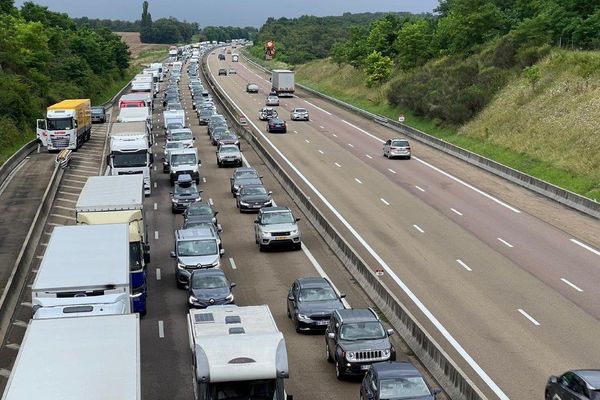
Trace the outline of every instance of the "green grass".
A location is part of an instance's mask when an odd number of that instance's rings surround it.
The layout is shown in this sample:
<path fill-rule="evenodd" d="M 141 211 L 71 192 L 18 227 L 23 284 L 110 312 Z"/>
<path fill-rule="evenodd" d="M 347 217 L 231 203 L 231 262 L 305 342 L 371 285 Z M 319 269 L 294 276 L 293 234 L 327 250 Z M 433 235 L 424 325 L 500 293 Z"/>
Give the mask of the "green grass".
<path fill-rule="evenodd" d="M 518 139 L 526 145 L 513 146 L 515 139 L 508 135 L 506 141 L 498 141 L 496 136 L 489 131 L 499 125 L 497 121 L 492 122 L 485 134 L 477 134 L 469 130 L 469 125 L 461 129 L 439 126 L 435 122 L 418 117 L 406 110 L 390 105 L 385 96 L 386 86 L 379 88 L 369 88 L 364 84 L 365 78 L 362 72 L 348 66 L 339 66 L 327 60 L 317 60 L 303 65 L 295 66 L 297 82 L 316 90 L 376 114 L 396 120 L 400 114 L 405 116 L 407 125 L 458 146 L 563 188 L 593 199 L 600 199 L 600 169 L 595 159 L 600 154 L 597 150 L 600 146 L 598 125 L 594 125 L 595 131 L 586 132 L 587 141 L 582 139 L 582 133 L 577 131 L 581 124 L 572 125 L 571 142 L 575 143 L 583 141 L 589 148 L 581 146 L 570 151 L 578 151 L 581 156 L 558 162 L 556 155 L 548 150 L 546 137 L 541 134 L 528 140 L 527 135 Z M 502 103 L 506 117 L 503 121 L 508 133 L 516 124 L 514 118 L 515 102 L 524 100 L 511 96 L 512 106 Z M 540 83 L 541 99 L 547 99 L 555 86 L 556 75 L 550 75 L 548 66 L 545 81 L 547 87 L 541 88 L 544 83 Z M 565 68 L 565 59 L 560 59 L 551 67 L 555 74 L 564 73 L 566 69 L 577 70 L 572 64 Z M 520 123 L 527 127 L 530 126 L 532 110 L 522 114 Z M 592 115 L 579 115 L 580 119 L 585 117 L 589 120 L 600 114 L 600 104 L 597 111 Z M 547 113 L 547 107 L 543 107 L 538 99 L 539 114 L 543 116 Z M 576 60 L 588 67 L 579 69 L 596 71 L 588 65 L 592 62 L 582 62 L 580 56 Z M 478 118 L 484 118 L 486 112 L 498 114 L 496 108 L 483 112 Z M 579 97 L 572 102 L 571 107 L 579 106 L 582 99 Z M 268 61 L 256 60 L 262 65 L 273 68 Z M 568 145 L 557 138 L 552 138 L 558 142 L 555 147 Z M 572 167 L 579 164 L 588 165 L 587 169 Z M 523 82 L 515 82 L 508 86 L 505 91 L 511 90 L 511 86 Z M 558 99 L 552 99 L 551 103 L 561 105 Z M 558 124 L 564 128 L 565 123 L 559 119 Z M 529 151 L 533 146 L 538 152 Z M 600 98 L 600 93 L 591 98 Z M 589 168 L 590 158 L 594 159 Z M 582 158 L 580 163 L 574 158 Z M 598 86 L 600 91 L 600 84 L 596 83 L 594 87 Z"/>
<path fill-rule="evenodd" d="M 20 141 L 13 146 L 7 147 L 0 149 L 0 166 L 4 164 L 5 161 L 9 158 L 24 145 L 30 141 L 35 139 L 36 137 L 35 133 L 30 133 L 32 134 L 27 134 L 22 137 Z"/>

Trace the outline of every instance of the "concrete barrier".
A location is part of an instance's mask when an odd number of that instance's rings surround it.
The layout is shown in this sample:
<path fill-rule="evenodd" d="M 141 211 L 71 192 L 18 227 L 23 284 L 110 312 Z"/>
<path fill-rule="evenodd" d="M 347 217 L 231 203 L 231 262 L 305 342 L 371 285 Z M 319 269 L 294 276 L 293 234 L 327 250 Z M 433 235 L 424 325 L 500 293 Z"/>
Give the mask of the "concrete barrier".
<path fill-rule="evenodd" d="M 596 201 L 557 186 L 472 152 L 416 129 L 383 116 L 374 114 L 300 84 L 295 85 L 306 92 L 337 105 L 352 112 L 389 128 L 418 141 L 480 168 L 545 197 L 600 220 L 600 204 Z M 271 71 L 243 55 L 248 62 L 267 73 Z"/>
<path fill-rule="evenodd" d="M 5 182 L 12 173 L 15 168 L 30 154 L 37 149 L 37 140 L 32 140 L 24 145 L 7 160 L 0 167 L 0 187 Z"/>
<path fill-rule="evenodd" d="M 372 269 L 358 254 L 299 187 L 247 126 L 239 124 L 239 113 L 220 92 L 203 64 L 203 72 L 218 102 L 222 104 L 235 130 L 245 138 L 274 174 L 277 179 L 346 268 L 375 303 L 420 360 L 428 369 L 452 399 L 479 400 L 487 398 L 449 355 L 443 349 L 385 284 L 374 274 Z"/>

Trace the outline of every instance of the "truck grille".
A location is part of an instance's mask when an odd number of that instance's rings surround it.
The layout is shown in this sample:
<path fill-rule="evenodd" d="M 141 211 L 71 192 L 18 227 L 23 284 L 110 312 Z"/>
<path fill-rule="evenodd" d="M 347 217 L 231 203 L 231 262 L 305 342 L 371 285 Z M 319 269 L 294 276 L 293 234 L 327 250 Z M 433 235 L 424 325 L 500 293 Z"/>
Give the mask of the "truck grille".
<path fill-rule="evenodd" d="M 355 357 L 357 361 L 369 361 L 382 359 L 383 357 L 382 351 L 378 350 L 374 350 L 376 351 L 361 351 L 355 352 Z"/>
<path fill-rule="evenodd" d="M 143 174 L 143 171 L 120 171 L 119 170 L 118 175 L 126 175 L 139 174 Z"/>
<path fill-rule="evenodd" d="M 52 137 L 51 140 L 53 147 L 58 148 L 65 148 L 69 146 L 69 137 Z"/>

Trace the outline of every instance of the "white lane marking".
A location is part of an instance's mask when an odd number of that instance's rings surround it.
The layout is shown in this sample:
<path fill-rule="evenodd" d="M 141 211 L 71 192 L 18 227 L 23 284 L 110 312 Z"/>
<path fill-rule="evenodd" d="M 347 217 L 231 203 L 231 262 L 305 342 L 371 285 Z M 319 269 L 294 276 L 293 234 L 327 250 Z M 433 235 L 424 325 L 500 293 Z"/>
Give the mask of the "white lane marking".
<path fill-rule="evenodd" d="M 295 130 L 292 132 L 296 134 L 299 132 Z"/>
<path fill-rule="evenodd" d="M 354 179 L 357 183 L 362 184 L 363 182 L 357 178 L 354 178 Z"/>
<path fill-rule="evenodd" d="M 66 181 L 75 183 L 79 184 L 77 183 L 84 183 L 85 185 L 86 181 L 84 180 L 73 179 L 63 178 L 63 181 Z"/>
<path fill-rule="evenodd" d="M 229 261 L 232 269 L 236 270 L 237 268 L 236 264 L 233 258 L 229 258 Z"/>
<path fill-rule="evenodd" d="M 404 282 L 398 276 L 385 261 L 367 242 L 316 187 L 300 171 L 273 143 L 258 127 L 226 92 L 218 81 L 215 81 L 221 91 L 228 99 L 247 119 L 257 132 L 282 159 L 319 198 L 323 203 L 338 219 L 385 270 L 390 277 L 407 295 L 425 316 L 436 328 L 469 365 L 501 400 L 511 400 L 493 380 L 479 365 L 424 304 Z M 433 338 L 432 341 L 436 347 L 441 348 Z M 482 396 L 483 396 L 475 386 L 475 391 Z M 209 63 L 208 65 L 209 73 L 212 73 Z"/>
<path fill-rule="evenodd" d="M 325 129 L 322 125 L 318 126 L 321 128 L 319 129 Z"/>
<path fill-rule="evenodd" d="M 366 154 L 366 157 L 370 159 L 374 158 L 371 156 L 372 155 Z"/>
<path fill-rule="evenodd" d="M 424 189 L 419 186 L 415 185 L 415 189 L 416 187 L 419 191 L 424 192 L 425 192 L 425 189 Z"/>
<path fill-rule="evenodd" d="M 155 183 L 153 184 L 154 188 L 157 188 L 157 182 L 153 182 Z"/>
<path fill-rule="evenodd" d="M 334 137 L 339 137 L 334 133 L 331 135 Z"/>
<path fill-rule="evenodd" d="M 157 167 L 155 165 L 153 168 L 154 171 L 157 171 Z"/>
<path fill-rule="evenodd" d="M 525 311 L 522 309 L 518 309 L 519 313 L 520 313 L 524 316 L 531 322 L 535 325 L 537 326 L 541 326 L 539 325 L 541 324 L 530 315 Z"/>
<path fill-rule="evenodd" d="M 158 332 L 159 338 L 164 338 L 164 322 L 161 320 L 159 320 L 158 323 Z"/>
<path fill-rule="evenodd" d="M 413 224 L 413 227 L 421 233 L 425 233 L 424 230 L 417 225 L 415 224 Z"/>
<path fill-rule="evenodd" d="M 72 211 L 74 211 L 74 208 L 72 207 L 67 207 L 55 205 L 54 208 L 65 210 Z"/>
<path fill-rule="evenodd" d="M 54 213 L 49 215 L 55 217 L 59 218 L 63 218 L 74 221 L 77 220 L 74 217 L 62 215 L 60 214 L 56 214 Z"/>
<path fill-rule="evenodd" d="M 319 110 L 331 116 L 333 114 L 312 103 L 306 100 L 303 100 L 308 104 L 309 104 Z"/>
<path fill-rule="evenodd" d="M 508 242 L 503 239 L 499 237 L 497 239 L 502 243 L 511 248 L 515 247 L 514 246 Z"/>
<path fill-rule="evenodd" d="M 58 191 L 59 194 L 68 195 L 79 196 L 79 193 L 68 192 L 64 191 Z"/>
<path fill-rule="evenodd" d="M 306 139 L 305 140 L 306 143 L 310 143 L 310 141 Z"/>
<path fill-rule="evenodd" d="M 309 250 L 307 246 L 303 242 L 302 250 L 319 274 L 330 282 L 333 288 L 339 296 L 340 292 L 315 258 Z M 342 302 L 345 308 L 351 308 L 351 307 L 347 300 L 343 297 Z"/>
<path fill-rule="evenodd" d="M 388 201 L 383 198 L 380 198 L 380 201 L 389 206 L 390 204 Z"/>
<path fill-rule="evenodd" d="M 561 281 L 572 287 L 574 289 L 579 292 L 583 292 L 583 289 L 580 288 L 568 280 L 564 278 L 561 278 Z"/>
<path fill-rule="evenodd" d="M 156 268 L 156 280 L 159 281 L 161 280 L 161 270 L 160 268 Z"/>
<path fill-rule="evenodd" d="M 356 129 L 374 139 L 382 143 L 386 142 L 385 141 L 372 134 L 361 128 L 345 120 L 342 120 L 342 122 Z"/>
<path fill-rule="evenodd" d="M 154 203 L 154 210 L 157 210 L 157 203 Z"/>
<path fill-rule="evenodd" d="M 470 272 L 472 272 L 472 269 L 466 264 L 461 260 L 459 259 L 455 260 L 465 269 Z"/>
<path fill-rule="evenodd" d="M 352 148 L 354 148 L 354 145 L 350 143 L 348 143 L 348 146 Z"/>
<path fill-rule="evenodd" d="M 388 170 L 390 173 L 397 174 L 395 173 L 397 172 L 392 169 L 388 168 Z"/>
<path fill-rule="evenodd" d="M 212 198 L 209 198 L 209 203 L 212 207 L 214 204 L 214 203 Z"/>
<path fill-rule="evenodd" d="M 158 240 L 159 238 L 159 233 L 160 232 L 156 231 L 154 233 L 155 240 Z"/>
<path fill-rule="evenodd" d="M 463 214 L 457 210 L 453 208 L 451 208 L 451 211 L 460 216 L 463 216 Z"/>
<path fill-rule="evenodd" d="M 323 154 L 325 153 L 321 150 L 319 150 L 317 151 L 321 154 Z"/>
<path fill-rule="evenodd" d="M 206 183 L 206 179 L 204 176 L 202 179 L 203 183 Z"/>
<path fill-rule="evenodd" d="M 570 239 L 570 241 L 587 250 L 595 254 L 600 256 L 600 251 L 597 250 L 575 239 Z"/>
<path fill-rule="evenodd" d="M 341 168 L 341 165 L 339 163 L 335 162 L 334 161 L 334 165 L 335 165 L 340 168 Z"/>
<path fill-rule="evenodd" d="M 57 196 L 56 200 L 66 202 L 73 203 L 77 203 L 77 201 L 64 198 L 58 198 Z"/>

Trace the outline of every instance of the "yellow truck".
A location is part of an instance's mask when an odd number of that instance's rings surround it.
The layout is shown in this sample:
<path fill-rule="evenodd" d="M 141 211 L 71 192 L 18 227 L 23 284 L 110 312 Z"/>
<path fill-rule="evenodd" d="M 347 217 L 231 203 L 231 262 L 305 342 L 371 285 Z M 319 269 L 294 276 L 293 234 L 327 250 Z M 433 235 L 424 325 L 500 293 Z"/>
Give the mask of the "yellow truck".
<path fill-rule="evenodd" d="M 49 151 L 56 150 L 70 149 L 75 151 L 80 147 L 90 138 L 92 125 L 91 118 L 91 106 L 90 99 L 68 99 L 47 107 L 46 119 L 37 119 L 37 136 L 43 146 L 46 146 Z"/>

